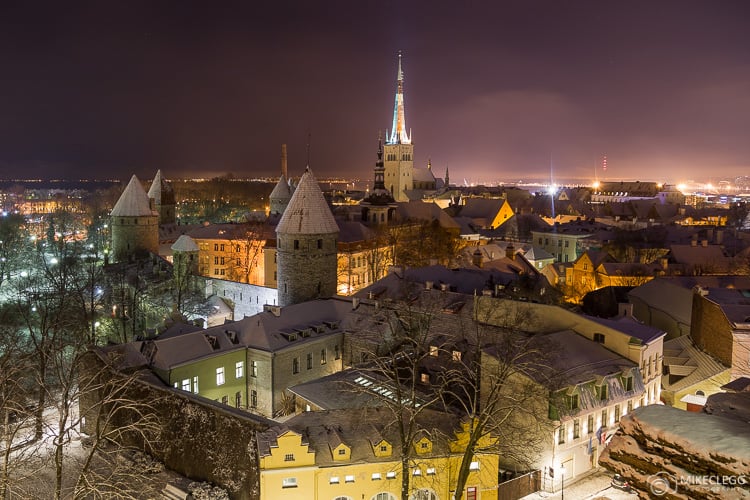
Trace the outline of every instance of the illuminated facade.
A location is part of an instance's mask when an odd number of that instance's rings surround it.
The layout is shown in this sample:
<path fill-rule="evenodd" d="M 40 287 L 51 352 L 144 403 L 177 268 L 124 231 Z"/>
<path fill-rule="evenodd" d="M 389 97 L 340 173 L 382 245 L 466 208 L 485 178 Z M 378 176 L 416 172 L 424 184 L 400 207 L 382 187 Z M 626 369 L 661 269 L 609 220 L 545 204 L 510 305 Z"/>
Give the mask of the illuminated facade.
<path fill-rule="evenodd" d="M 258 435 L 261 499 L 341 499 L 394 500 L 401 498 L 402 474 L 401 455 L 397 437 L 387 424 L 392 418 L 386 410 L 371 409 L 345 410 L 303 413 L 286 422 L 283 427 L 274 427 Z M 430 421 L 420 421 L 421 431 L 416 434 L 410 453 L 410 500 L 450 500 L 453 496 L 459 466 L 468 438 L 465 426 L 458 425 L 454 419 L 441 413 L 430 412 Z M 479 452 L 473 458 L 463 498 L 474 500 L 498 499 L 498 453 Z M 490 437 L 481 437 L 478 450 L 492 445 Z"/>

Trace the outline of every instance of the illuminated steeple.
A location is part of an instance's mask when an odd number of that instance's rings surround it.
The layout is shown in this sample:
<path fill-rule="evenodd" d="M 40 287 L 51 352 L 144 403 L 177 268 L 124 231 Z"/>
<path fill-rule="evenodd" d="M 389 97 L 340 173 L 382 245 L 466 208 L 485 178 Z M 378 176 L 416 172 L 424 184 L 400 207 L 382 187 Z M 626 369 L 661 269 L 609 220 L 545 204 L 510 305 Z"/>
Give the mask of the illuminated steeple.
<path fill-rule="evenodd" d="M 398 57 L 397 90 L 396 94 L 392 127 L 390 137 L 387 141 L 388 144 L 411 144 L 411 139 L 406 131 L 405 118 L 403 84 L 404 81 L 401 60 L 402 54 L 399 50 Z"/>

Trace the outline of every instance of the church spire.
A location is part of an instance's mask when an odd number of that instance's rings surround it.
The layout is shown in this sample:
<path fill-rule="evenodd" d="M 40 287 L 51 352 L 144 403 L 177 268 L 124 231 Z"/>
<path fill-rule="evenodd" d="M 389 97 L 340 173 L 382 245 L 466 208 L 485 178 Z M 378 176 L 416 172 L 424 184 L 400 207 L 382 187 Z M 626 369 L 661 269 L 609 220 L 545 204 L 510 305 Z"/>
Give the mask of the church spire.
<path fill-rule="evenodd" d="M 395 99 L 394 114 L 390 138 L 387 142 L 390 144 L 411 144 L 411 139 L 406 131 L 404 105 L 403 84 L 404 80 L 401 61 L 402 55 L 399 50 L 398 57 L 397 88 Z"/>

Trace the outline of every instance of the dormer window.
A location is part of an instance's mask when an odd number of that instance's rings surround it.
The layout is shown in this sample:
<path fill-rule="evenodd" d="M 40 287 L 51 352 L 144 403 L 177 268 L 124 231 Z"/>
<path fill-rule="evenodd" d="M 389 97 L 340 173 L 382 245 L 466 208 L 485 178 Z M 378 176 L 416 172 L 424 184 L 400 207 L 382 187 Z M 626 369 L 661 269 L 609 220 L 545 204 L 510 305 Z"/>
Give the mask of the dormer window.
<path fill-rule="evenodd" d="M 574 410 L 580 409 L 579 408 L 579 396 L 576 392 L 570 396 L 569 397 L 569 409 Z"/>

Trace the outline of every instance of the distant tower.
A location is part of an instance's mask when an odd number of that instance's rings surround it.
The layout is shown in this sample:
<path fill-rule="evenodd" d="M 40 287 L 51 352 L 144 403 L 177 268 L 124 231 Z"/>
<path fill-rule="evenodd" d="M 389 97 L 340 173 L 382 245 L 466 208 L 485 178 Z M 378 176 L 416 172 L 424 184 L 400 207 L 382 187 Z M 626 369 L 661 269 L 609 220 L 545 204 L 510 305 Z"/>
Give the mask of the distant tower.
<path fill-rule="evenodd" d="M 287 151 L 286 144 L 282 144 L 281 161 L 281 175 L 279 180 L 269 197 L 269 213 L 279 215 L 283 214 L 292 197 L 292 190 L 287 178 Z"/>
<path fill-rule="evenodd" d="M 445 187 L 447 188 L 449 185 L 449 169 L 447 165 L 446 164 L 445 179 Z"/>
<path fill-rule="evenodd" d="M 385 188 L 382 138 L 379 136 L 377 159 L 374 170 L 374 184 L 371 193 L 359 204 L 362 208 L 362 221 L 374 225 L 384 224 L 391 221 L 396 210 L 396 204 L 394 199 L 390 192 Z"/>
<path fill-rule="evenodd" d="M 153 200 L 149 198 L 137 177 L 134 174 L 111 212 L 112 257 L 114 262 L 125 261 L 145 255 L 149 252 L 158 253 L 158 224 L 159 214 L 155 209 Z"/>
<path fill-rule="evenodd" d="M 175 224 L 175 213 L 176 201 L 172 185 L 162 177 L 161 171 L 158 169 L 148 192 L 148 197 L 153 199 L 155 203 L 155 207 L 159 214 L 159 224 Z"/>
<path fill-rule="evenodd" d="M 401 55 L 399 51 L 398 58 L 397 86 L 392 127 L 390 137 L 387 137 L 385 148 L 385 160 L 384 164 L 385 172 L 385 185 L 396 201 L 409 201 L 405 191 L 413 189 L 413 146 L 410 135 L 406 132 L 403 86 L 404 81 L 401 63 Z"/>
<path fill-rule="evenodd" d="M 330 297 L 336 294 L 337 278 L 337 242 L 339 228 L 312 173 L 308 167 L 298 183 L 293 195 L 276 228 L 277 238 L 277 274 L 279 305 L 284 306 L 299 303 L 321 297 Z"/>

